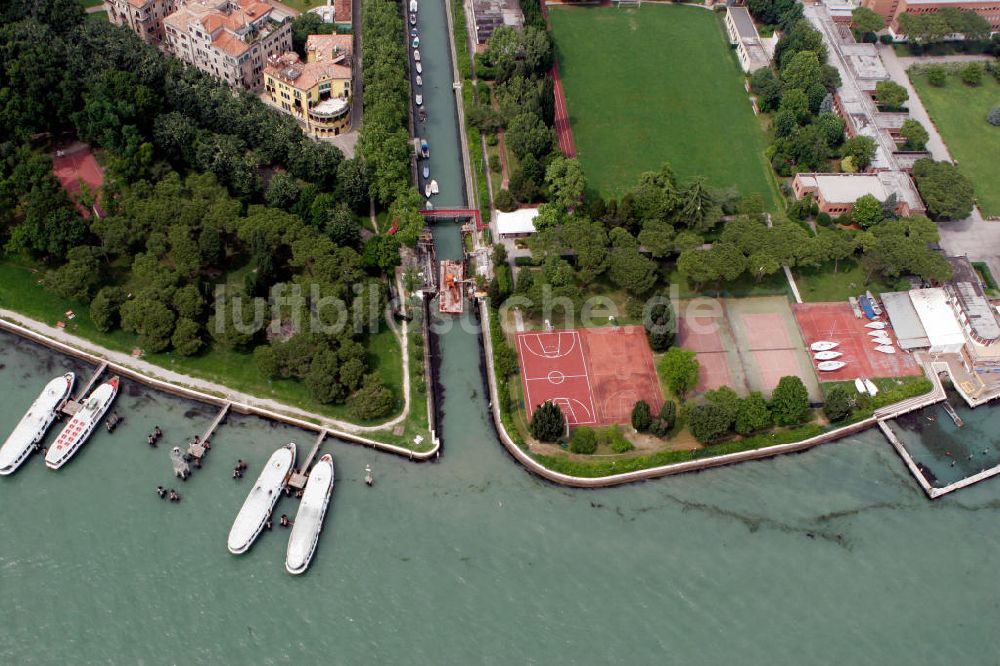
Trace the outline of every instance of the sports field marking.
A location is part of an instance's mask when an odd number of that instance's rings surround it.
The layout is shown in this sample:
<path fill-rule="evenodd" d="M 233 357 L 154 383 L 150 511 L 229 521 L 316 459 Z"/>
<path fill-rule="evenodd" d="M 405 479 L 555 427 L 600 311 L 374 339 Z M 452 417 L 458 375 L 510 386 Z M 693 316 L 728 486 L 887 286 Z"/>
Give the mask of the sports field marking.
<path fill-rule="evenodd" d="M 535 355 L 544 358 L 559 358 L 568 355 L 579 348 L 579 334 L 573 330 L 568 332 L 524 334 L 521 338 L 525 349 Z"/>
<path fill-rule="evenodd" d="M 593 410 L 576 398 L 557 397 L 549 400 L 559 406 L 565 416 L 567 421 L 570 425 L 589 424 L 596 423 Z"/>

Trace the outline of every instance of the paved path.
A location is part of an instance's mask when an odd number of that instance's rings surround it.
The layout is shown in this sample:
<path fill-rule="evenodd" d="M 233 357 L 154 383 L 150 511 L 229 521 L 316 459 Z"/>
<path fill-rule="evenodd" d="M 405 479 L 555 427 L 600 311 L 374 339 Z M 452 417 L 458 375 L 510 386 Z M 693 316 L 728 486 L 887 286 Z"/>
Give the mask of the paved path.
<path fill-rule="evenodd" d="M 93 14 L 105 12 L 106 10 L 103 4 L 98 5 L 85 8 L 85 14 Z"/>
<path fill-rule="evenodd" d="M 401 344 L 402 355 L 404 407 L 401 413 L 393 419 L 374 426 L 363 426 L 311 413 L 305 410 L 275 400 L 262 398 L 234 390 L 223 385 L 170 370 L 125 353 L 108 350 L 90 341 L 7 309 L 0 308 L 0 316 L 34 332 L 160 381 L 222 397 L 229 401 L 294 416 L 301 419 L 318 422 L 333 429 L 356 434 L 387 430 L 404 421 L 408 416 L 410 408 L 410 391 L 408 345 Z M 406 340 L 407 324 L 404 320 L 399 331 L 392 325 L 392 329 L 398 340 Z"/>
<path fill-rule="evenodd" d="M 985 221 L 978 208 L 974 208 L 971 215 L 964 220 L 939 224 L 942 246 L 950 255 L 967 255 L 972 261 L 986 261 L 994 275 L 1000 275 L 1000 223 Z M 933 62 L 959 62 L 983 59 L 978 56 L 944 56 L 925 58 L 900 58 L 891 47 L 880 45 L 879 51 L 888 72 L 893 81 L 905 87 L 909 94 L 908 106 L 911 117 L 919 121 L 927 130 L 929 137 L 927 148 L 935 160 L 953 161 L 947 147 L 907 75 L 906 69 L 914 64 L 929 64 Z"/>

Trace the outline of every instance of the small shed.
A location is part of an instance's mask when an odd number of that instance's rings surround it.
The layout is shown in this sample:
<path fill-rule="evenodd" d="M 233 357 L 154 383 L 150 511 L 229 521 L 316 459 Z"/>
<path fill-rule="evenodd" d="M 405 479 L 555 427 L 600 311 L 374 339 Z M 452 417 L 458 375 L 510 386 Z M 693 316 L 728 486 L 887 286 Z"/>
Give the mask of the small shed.
<path fill-rule="evenodd" d="M 523 208 L 508 213 L 497 211 L 497 229 L 498 235 L 502 238 L 515 238 L 527 236 L 535 233 L 534 219 L 538 216 L 538 208 Z"/>

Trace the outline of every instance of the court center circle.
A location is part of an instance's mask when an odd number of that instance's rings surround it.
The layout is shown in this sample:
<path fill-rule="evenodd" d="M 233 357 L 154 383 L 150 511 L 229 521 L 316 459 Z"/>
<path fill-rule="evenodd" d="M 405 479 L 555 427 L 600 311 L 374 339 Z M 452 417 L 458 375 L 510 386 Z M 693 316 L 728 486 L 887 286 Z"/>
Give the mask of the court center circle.
<path fill-rule="evenodd" d="M 551 370 L 547 376 L 548 381 L 552 384 L 558 385 L 564 382 L 566 377 L 561 371 L 555 370 Z"/>

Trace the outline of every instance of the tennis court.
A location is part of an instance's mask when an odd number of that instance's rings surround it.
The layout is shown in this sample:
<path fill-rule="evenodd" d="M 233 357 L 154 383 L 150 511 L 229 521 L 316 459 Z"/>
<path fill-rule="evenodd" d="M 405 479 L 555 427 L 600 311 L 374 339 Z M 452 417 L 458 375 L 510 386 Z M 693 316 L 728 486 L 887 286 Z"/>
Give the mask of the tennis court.
<path fill-rule="evenodd" d="M 756 298 L 724 299 L 718 301 L 715 316 L 700 314 L 689 317 L 679 316 L 678 343 L 684 348 L 695 352 L 702 369 L 697 392 L 729 386 L 742 395 L 758 390 L 768 397 L 783 376 L 792 375 L 802 378 L 812 400 L 821 401 L 821 391 L 808 353 L 787 298 L 783 297 L 760 297 Z"/>
<path fill-rule="evenodd" d="M 640 326 L 518 333 L 516 338 L 526 410 L 529 420 L 536 407 L 548 401 L 559 405 L 571 425 L 604 425 L 629 423 L 633 406 L 639 400 L 645 400 L 656 413 L 662 404 L 663 399 L 645 332 Z"/>

